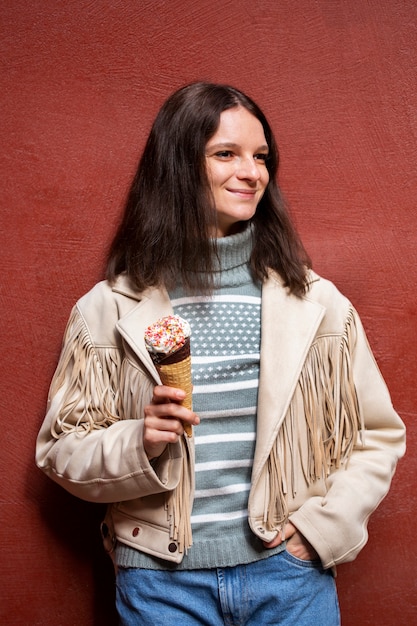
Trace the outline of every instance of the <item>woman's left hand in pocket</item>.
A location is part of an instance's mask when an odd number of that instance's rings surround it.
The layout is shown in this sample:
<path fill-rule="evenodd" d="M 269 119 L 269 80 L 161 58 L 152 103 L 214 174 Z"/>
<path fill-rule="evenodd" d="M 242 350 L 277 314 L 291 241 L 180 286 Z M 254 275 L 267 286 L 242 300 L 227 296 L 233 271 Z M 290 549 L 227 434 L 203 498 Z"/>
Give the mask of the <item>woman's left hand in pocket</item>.
<path fill-rule="evenodd" d="M 286 548 L 289 553 L 302 560 L 310 560 L 312 561 L 319 560 L 319 556 L 314 548 L 296 528 L 290 521 L 285 526 L 285 532 Z M 280 531 L 275 539 L 268 543 L 264 541 L 264 546 L 267 548 L 273 548 L 280 544 L 283 540 L 281 532 Z"/>

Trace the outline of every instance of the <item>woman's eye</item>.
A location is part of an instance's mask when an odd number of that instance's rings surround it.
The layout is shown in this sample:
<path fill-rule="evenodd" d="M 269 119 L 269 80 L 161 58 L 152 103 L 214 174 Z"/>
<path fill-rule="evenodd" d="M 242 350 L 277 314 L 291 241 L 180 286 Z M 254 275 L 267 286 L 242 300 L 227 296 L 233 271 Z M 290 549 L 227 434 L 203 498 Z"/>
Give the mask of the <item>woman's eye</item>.
<path fill-rule="evenodd" d="M 255 160 L 263 162 L 266 162 L 268 158 L 268 154 L 264 153 L 261 153 L 254 155 Z"/>
<path fill-rule="evenodd" d="M 216 152 L 215 156 L 221 158 L 229 158 L 233 156 L 233 155 L 232 151 L 228 150 L 221 150 L 223 151 Z"/>

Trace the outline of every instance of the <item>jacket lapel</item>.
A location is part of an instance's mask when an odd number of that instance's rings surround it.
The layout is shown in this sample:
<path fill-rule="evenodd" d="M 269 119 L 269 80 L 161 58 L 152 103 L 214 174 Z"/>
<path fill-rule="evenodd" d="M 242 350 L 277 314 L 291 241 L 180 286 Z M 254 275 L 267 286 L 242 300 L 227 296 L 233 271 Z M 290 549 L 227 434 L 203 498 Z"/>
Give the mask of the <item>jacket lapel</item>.
<path fill-rule="evenodd" d="M 123 338 L 135 353 L 152 376 L 157 384 L 161 384 L 156 369 L 146 348 L 144 340 L 144 334 L 147 327 L 161 317 L 174 314 L 169 298 L 168 293 L 163 289 L 151 288 L 142 293 L 140 302 L 127 313 L 120 318 L 116 326 Z"/>
<path fill-rule="evenodd" d="M 289 294 L 278 277 L 273 273 L 263 286 L 262 295 L 262 322 L 260 371 L 257 424 L 257 440 L 254 467 L 254 479 L 264 465 L 288 408 L 307 354 L 325 312 L 325 308 L 307 297 L 301 298 Z"/>

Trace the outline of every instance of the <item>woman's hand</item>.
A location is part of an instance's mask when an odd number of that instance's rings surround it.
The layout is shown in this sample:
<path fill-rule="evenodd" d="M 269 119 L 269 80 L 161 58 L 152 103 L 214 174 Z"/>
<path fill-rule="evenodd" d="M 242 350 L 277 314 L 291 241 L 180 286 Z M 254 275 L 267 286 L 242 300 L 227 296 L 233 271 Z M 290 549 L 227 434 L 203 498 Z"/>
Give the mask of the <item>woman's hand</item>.
<path fill-rule="evenodd" d="M 161 385 L 155 387 L 151 403 L 145 407 L 144 412 L 145 416 L 144 421 L 143 442 L 145 451 L 150 460 L 161 455 L 169 443 L 176 443 L 183 434 L 184 430 L 183 423 L 185 422 L 196 426 L 199 422 L 199 418 L 195 413 L 184 407 L 179 403 L 184 399 L 186 394 L 183 390 Z"/>
<path fill-rule="evenodd" d="M 285 530 L 286 548 L 289 553 L 298 558 L 304 560 L 319 560 L 319 556 L 313 547 L 290 521 L 285 526 Z M 280 531 L 275 539 L 268 543 L 264 542 L 264 546 L 267 548 L 273 548 L 280 544 L 283 540 L 281 532 Z"/>

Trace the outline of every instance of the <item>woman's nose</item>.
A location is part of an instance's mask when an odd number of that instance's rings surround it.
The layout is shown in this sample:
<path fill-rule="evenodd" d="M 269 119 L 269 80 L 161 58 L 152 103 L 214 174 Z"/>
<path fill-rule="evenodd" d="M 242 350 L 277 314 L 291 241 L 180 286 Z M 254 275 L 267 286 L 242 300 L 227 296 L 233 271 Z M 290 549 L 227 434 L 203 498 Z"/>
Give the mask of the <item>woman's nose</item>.
<path fill-rule="evenodd" d="M 257 163 L 253 157 L 241 157 L 239 160 L 236 174 L 239 178 L 252 180 L 255 181 L 259 179 L 261 175 Z"/>

